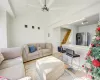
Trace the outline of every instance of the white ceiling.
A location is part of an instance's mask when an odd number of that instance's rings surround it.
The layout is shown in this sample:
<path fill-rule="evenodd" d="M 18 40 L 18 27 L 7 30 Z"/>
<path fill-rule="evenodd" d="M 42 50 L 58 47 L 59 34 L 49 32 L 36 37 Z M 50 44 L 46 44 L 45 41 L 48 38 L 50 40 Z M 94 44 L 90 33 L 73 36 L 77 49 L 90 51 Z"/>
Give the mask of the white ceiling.
<path fill-rule="evenodd" d="M 54 8 L 57 7 L 55 8 L 60 7 L 66 7 L 66 9 L 60 10 L 56 10 L 60 12 L 61 11 L 66 11 L 64 10 L 71 12 L 69 11 L 74 11 L 79 8 L 81 8 L 81 9 L 89 6 L 90 5 L 94 4 L 95 2 L 100 1 L 100 0 L 54 0 L 50 7 Z M 27 6 L 27 4 L 30 4 L 35 5 L 40 7 L 40 5 L 39 0 L 8 0 L 10 1 L 16 15 L 21 15 L 29 13 L 27 12 L 32 12 L 33 10 L 33 12 L 37 10 L 37 8 L 35 8 Z M 47 0 L 47 4 L 48 4 L 50 0 Z M 44 0 L 41 1 L 44 2 Z M 55 10 L 54 12 L 56 12 Z M 41 9 L 40 10 L 41 12 Z"/>
<path fill-rule="evenodd" d="M 51 10 L 47 13 L 43 12 L 43 14 L 49 14 L 52 22 L 54 22 L 59 19 L 64 18 L 65 15 L 70 15 L 76 13 L 77 13 L 77 12 L 92 6 L 95 5 L 100 2 L 100 0 L 52 0 L 53 1 L 53 2 L 50 7 L 50 9 L 53 8 L 60 8 L 60 7 L 64 9 L 60 9 L 51 11 Z M 9 1 L 10 5 L 11 8 L 13 13 L 17 16 L 22 15 L 28 15 L 28 13 L 30 13 L 37 14 L 37 13 L 41 14 L 42 10 L 41 12 L 41 8 L 42 8 L 40 4 L 39 0 L 7 0 L 5 1 Z M 41 7 L 40 9 L 35 8 L 28 6 L 27 5 L 27 4 L 31 4 L 35 6 Z M 9 13 L 10 11 L 10 9 L 9 11 L 8 6 L 5 6 L 6 9 Z M 48 0 L 47 0 L 47 3 L 48 5 L 51 0 Z M 43 2 L 44 2 L 44 0 L 40 0 Z M 2 3 L 5 4 L 5 2 Z"/>
<path fill-rule="evenodd" d="M 6 11 L 11 15 L 14 17 L 14 13 L 10 2 L 9 0 L 0 0 L 0 11 Z"/>
<path fill-rule="evenodd" d="M 85 18 L 82 20 L 77 21 L 70 24 L 70 25 L 79 27 L 88 25 L 97 24 L 99 20 L 99 14 L 96 14 Z M 89 23 L 83 24 L 82 24 L 83 21 L 87 21 Z"/>

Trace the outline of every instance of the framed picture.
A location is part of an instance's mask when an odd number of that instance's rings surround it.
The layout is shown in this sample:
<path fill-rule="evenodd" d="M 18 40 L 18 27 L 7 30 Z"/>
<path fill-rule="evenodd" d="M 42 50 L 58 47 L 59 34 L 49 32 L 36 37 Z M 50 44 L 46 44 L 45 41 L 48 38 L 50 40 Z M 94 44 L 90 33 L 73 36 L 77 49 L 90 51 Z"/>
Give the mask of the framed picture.
<path fill-rule="evenodd" d="M 28 25 L 25 25 L 25 28 L 28 28 Z"/>
<path fill-rule="evenodd" d="M 40 27 L 38 27 L 38 30 L 40 30 Z"/>
<path fill-rule="evenodd" d="M 34 29 L 34 26 L 32 26 L 32 29 Z"/>

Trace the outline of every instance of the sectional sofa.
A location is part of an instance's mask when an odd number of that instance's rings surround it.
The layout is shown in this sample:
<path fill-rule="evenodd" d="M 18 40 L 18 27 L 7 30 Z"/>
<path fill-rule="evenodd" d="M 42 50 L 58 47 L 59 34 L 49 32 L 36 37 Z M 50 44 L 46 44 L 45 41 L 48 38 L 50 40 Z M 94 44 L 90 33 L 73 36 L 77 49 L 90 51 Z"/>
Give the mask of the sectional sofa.
<path fill-rule="evenodd" d="M 23 58 L 24 62 L 25 62 L 35 59 L 46 56 L 51 55 L 53 52 L 53 48 L 51 43 L 33 43 L 29 44 L 25 44 L 23 47 Z M 35 52 L 31 53 L 30 54 L 29 47 L 30 46 L 35 46 L 37 49 Z"/>
<path fill-rule="evenodd" d="M 51 55 L 53 50 L 52 48 L 52 44 L 48 43 L 37 43 L 35 44 L 27 44 L 23 46 L 25 47 L 21 48 L 17 47 L 18 48 L 2 48 L 0 51 L 1 54 L 3 55 L 4 59 L 0 65 L 0 76 L 2 76 L 10 80 L 31 80 L 30 77 L 25 77 L 25 71 L 23 61 L 24 59 L 24 62 L 32 60 L 38 58 L 46 56 Z M 29 46 L 30 46 L 33 45 L 37 48 L 37 52 L 36 50 L 34 53 L 29 53 Z"/>
<path fill-rule="evenodd" d="M 22 49 L 20 48 L 2 48 L 0 51 L 3 56 L 4 56 L 4 60 L 0 65 L 0 76 L 2 76 L 9 79 L 10 80 L 17 80 L 22 78 L 25 77 L 25 73 L 23 61 L 22 56 Z"/>

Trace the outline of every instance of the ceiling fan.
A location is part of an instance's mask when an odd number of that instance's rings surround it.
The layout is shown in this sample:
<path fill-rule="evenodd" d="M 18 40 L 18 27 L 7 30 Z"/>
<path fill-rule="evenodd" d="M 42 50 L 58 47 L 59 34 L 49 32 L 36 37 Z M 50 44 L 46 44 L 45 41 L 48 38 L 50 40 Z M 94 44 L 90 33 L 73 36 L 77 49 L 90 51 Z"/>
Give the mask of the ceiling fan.
<path fill-rule="evenodd" d="M 46 0 L 45 0 L 44 5 L 42 9 L 42 11 L 49 11 L 49 8 L 47 7 Z"/>
<path fill-rule="evenodd" d="M 39 2 L 41 6 L 42 7 L 30 4 L 26 4 L 29 6 L 31 6 L 31 7 L 40 9 L 44 12 L 49 12 L 51 10 L 61 10 L 67 8 L 65 7 L 60 7 L 50 8 L 50 7 L 54 1 L 55 0 L 49 0 L 49 3 L 47 5 L 47 0 L 44 0 L 44 4 L 42 1 L 43 0 L 39 0 Z"/>

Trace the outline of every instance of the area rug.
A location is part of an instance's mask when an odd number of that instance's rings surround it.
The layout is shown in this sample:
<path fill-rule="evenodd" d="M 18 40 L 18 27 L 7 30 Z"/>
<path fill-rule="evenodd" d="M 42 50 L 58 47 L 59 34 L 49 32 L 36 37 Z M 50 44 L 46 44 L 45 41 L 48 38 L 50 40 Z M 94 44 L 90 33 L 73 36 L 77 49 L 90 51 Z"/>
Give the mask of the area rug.
<path fill-rule="evenodd" d="M 25 65 L 26 76 L 28 76 L 32 77 L 32 80 L 41 80 L 36 70 L 36 60 L 32 60 L 34 61 L 31 61 L 23 64 Z M 66 69 L 63 75 L 61 77 L 60 76 L 58 80 L 74 80 L 77 76 L 76 77 L 77 74 L 74 74 L 69 71 Z M 76 73 L 78 73 L 78 78 L 80 74 L 79 72 Z M 82 72 L 81 71 L 81 73 L 82 73 Z M 81 76 L 82 76 L 82 75 L 81 74 Z"/>

